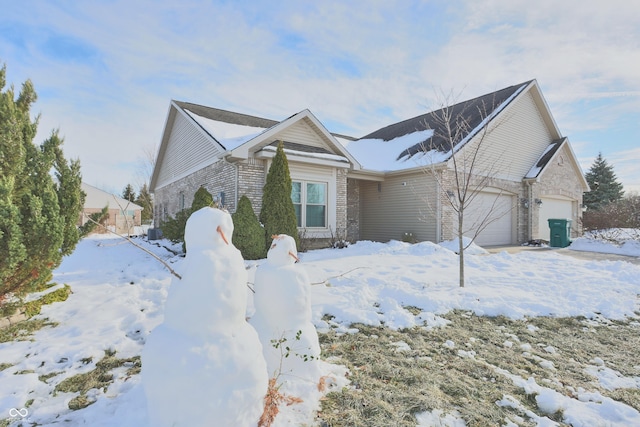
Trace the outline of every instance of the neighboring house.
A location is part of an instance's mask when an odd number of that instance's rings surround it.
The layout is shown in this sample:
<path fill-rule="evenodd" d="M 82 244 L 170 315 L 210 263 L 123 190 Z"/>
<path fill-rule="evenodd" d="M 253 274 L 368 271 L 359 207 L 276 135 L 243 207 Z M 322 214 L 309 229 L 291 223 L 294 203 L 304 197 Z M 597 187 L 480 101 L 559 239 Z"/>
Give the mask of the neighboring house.
<path fill-rule="evenodd" d="M 81 183 L 81 188 L 86 194 L 84 206 L 79 220 L 78 225 L 83 225 L 88 222 L 88 218 L 92 213 L 99 212 L 106 206 L 108 206 L 108 217 L 105 224 L 110 231 L 123 235 L 132 235 L 137 234 L 141 224 L 141 217 L 142 207 L 120 197 L 94 187 L 85 183 Z M 95 232 L 103 232 L 96 228 Z"/>
<path fill-rule="evenodd" d="M 298 217 L 298 225 L 305 237 L 322 240 L 334 238 L 385 241 L 402 238 L 404 233 L 412 233 L 415 240 L 440 242 L 455 237 L 454 214 L 446 201 L 453 189 L 452 158 L 441 135 L 443 125 L 433 120 L 436 111 L 384 127 L 360 139 L 330 133 L 308 109 L 281 121 L 271 120 L 178 101 L 171 101 L 150 188 L 155 200 L 155 225 L 190 205 L 196 190 L 202 185 L 231 212 L 235 211 L 239 196 L 249 196 L 257 215 L 261 208 L 262 188 L 278 142 L 283 141 L 293 183 L 292 196 Z M 478 175 L 491 168 L 491 178 L 466 211 L 466 223 L 472 225 L 490 210 L 495 217 L 476 239 L 480 245 L 516 244 L 536 239 L 549 240 L 548 218 L 571 218 L 573 236 L 579 234 L 583 192 L 589 189 L 567 138 L 561 135 L 536 81 L 532 80 L 451 106 L 448 110 L 468 121 L 470 131 L 461 137 L 454 151 L 457 158 L 482 143 L 478 152 L 479 163 L 487 168 L 474 170 Z M 487 108 L 486 114 L 479 114 L 481 105 Z"/>

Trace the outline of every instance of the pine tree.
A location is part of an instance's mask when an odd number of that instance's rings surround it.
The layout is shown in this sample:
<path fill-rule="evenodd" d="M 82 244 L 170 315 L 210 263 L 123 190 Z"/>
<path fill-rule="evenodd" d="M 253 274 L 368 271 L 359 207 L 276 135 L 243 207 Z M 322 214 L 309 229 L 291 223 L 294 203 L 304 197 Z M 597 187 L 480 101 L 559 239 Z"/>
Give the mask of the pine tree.
<path fill-rule="evenodd" d="M 583 202 L 589 210 L 598 210 L 610 203 L 618 201 L 623 198 L 623 185 L 618 182 L 612 166 L 608 164 L 600 152 L 589 170 L 585 175 L 585 177 L 591 189 L 591 191 L 584 194 Z"/>
<path fill-rule="evenodd" d="M 263 228 L 257 218 L 248 197 L 244 195 L 239 199 L 237 210 L 232 216 L 234 227 L 232 241 L 234 245 L 242 254 L 244 259 L 251 260 L 261 259 L 266 257 L 266 250 L 265 233 Z"/>
<path fill-rule="evenodd" d="M 270 167 L 267 176 L 265 185 L 263 189 L 262 206 L 260 214 L 260 221 L 264 227 L 266 235 L 266 248 L 270 247 L 272 240 L 271 236 L 281 234 L 287 234 L 295 239 L 297 247 L 299 247 L 299 240 L 295 210 L 291 197 L 292 185 L 288 163 L 284 150 L 282 141 L 280 141 L 277 148 L 276 154 Z"/>
<path fill-rule="evenodd" d="M 141 215 L 141 219 L 144 223 L 153 219 L 153 204 L 152 197 L 149 191 L 146 182 L 140 190 L 136 199 L 135 203 L 143 208 Z"/>
<path fill-rule="evenodd" d="M 2 255 L 0 259 L 0 296 L 10 292 L 23 294 L 39 288 L 51 279 L 51 271 L 60 264 L 63 256 L 72 252 L 79 238 L 75 225 L 81 212 L 84 196 L 80 188 L 80 165 L 78 161 L 68 163 L 63 156 L 61 146 L 63 142 L 56 131 L 38 147 L 33 142 L 37 129 L 38 119 L 31 121 L 30 108 L 37 98 L 32 82 L 26 80 L 16 100 L 13 86 L 0 94 L 0 248 Z M 6 70 L 4 66 L 0 69 L 0 91 L 4 90 Z M 56 182 L 51 174 L 52 170 L 55 174 Z"/>
<path fill-rule="evenodd" d="M 123 191 L 122 196 L 122 198 L 128 201 L 132 202 L 136 199 L 136 195 L 134 190 L 131 184 L 127 184 L 127 185 Z"/>

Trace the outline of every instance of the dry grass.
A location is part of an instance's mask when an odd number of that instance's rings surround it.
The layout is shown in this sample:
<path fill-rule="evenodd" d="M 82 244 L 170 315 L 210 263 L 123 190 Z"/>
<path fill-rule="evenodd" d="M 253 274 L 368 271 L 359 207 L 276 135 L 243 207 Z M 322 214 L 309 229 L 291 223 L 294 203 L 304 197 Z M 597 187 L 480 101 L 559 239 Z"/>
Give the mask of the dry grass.
<path fill-rule="evenodd" d="M 55 387 L 54 392 L 76 392 L 80 394 L 72 399 L 68 405 L 70 409 L 74 410 L 81 409 L 95 403 L 86 396 L 87 392 L 92 389 L 101 389 L 106 390 L 113 381 L 113 370 L 124 366 L 128 367 L 127 375 L 134 375 L 140 373 L 141 365 L 140 357 L 138 356 L 132 358 L 122 359 L 115 357 L 115 352 L 111 351 L 105 351 L 105 357 L 96 363 L 96 368 L 89 372 L 77 375 L 67 378 L 62 381 Z"/>
<path fill-rule="evenodd" d="M 55 327 L 57 324 L 46 319 L 31 319 L 16 323 L 6 328 L 0 329 L 0 343 L 15 341 L 23 341 L 30 340 L 31 336 L 34 332 L 47 326 Z"/>
<path fill-rule="evenodd" d="M 519 410 L 495 405 L 505 394 L 513 396 L 527 409 L 538 415 L 561 422 L 562 414 L 545 414 L 537 407 L 535 396 L 527 395 L 498 369 L 526 379 L 532 377 L 541 385 L 570 396 L 580 387 L 598 392 L 640 410 L 640 389 L 621 389 L 611 392 L 600 387 L 596 379 L 586 373 L 585 368 L 596 357 L 602 358 L 608 366 L 627 376 L 637 376 L 640 359 L 636 349 L 640 347 L 640 325 L 635 322 L 596 323 L 585 319 L 563 318 L 537 318 L 515 321 L 502 317 L 480 317 L 464 312 L 453 312 L 446 316 L 452 323 L 446 327 L 429 330 L 421 328 L 399 331 L 353 324 L 361 332 L 344 336 L 331 332 L 320 336 L 324 357 L 336 357 L 351 370 L 352 387 L 329 394 L 323 403 L 320 419 L 323 426 L 416 426 L 415 413 L 439 409 L 446 413 L 457 411 L 469 426 L 504 425 L 507 418 L 514 422 L 521 416 L 518 426 L 534 425 Z M 408 344 L 401 352 L 399 341 Z M 454 342 L 455 346 L 444 345 L 448 341 Z"/>

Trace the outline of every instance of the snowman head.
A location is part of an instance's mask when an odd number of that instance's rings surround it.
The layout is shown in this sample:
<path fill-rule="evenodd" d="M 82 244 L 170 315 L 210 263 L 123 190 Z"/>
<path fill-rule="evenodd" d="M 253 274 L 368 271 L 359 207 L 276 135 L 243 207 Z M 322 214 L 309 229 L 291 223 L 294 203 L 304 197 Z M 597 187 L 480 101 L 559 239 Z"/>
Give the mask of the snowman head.
<path fill-rule="evenodd" d="M 267 254 L 267 261 L 271 264 L 279 266 L 290 265 L 299 261 L 295 240 L 291 236 L 284 234 L 272 236 L 273 242 Z"/>
<path fill-rule="evenodd" d="M 234 227 L 231 216 L 228 212 L 215 208 L 209 207 L 205 207 L 191 214 L 187 221 L 185 229 L 185 243 L 189 251 L 197 247 L 210 249 L 218 247 L 230 245 Z"/>

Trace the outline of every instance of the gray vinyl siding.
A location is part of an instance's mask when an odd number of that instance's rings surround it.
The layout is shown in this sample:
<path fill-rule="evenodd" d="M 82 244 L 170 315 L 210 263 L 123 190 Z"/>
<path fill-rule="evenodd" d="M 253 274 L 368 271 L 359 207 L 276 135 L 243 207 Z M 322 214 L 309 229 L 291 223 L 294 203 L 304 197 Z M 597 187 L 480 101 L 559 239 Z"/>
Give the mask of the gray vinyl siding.
<path fill-rule="evenodd" d="M 553 139 L 551 134 L 540 113 L 531 93 L 527 92 L 499 116 L 494 120 L 482 144 L 481 162 L 477 168 L 476 173 L 483 175 L 485 171 L 494 170 L 493 176 L 509 180 L 520 181 L 535 163 Z M 469 145 L 465 151 L 467 156 L 471 155 L 474 150 L 474 145 Z"/>
<path fill-rule="evenodd" d="M 197 170 L 213 163 L 221 153 L 221 149 L 214 144 L 201 132 L 199 128 L 178 112 L 175 117 L 167 145 L 157 182 L 156 188 L 160 188 Z"/>
<path fill-rule="evenodd" d="M 384 182 L 360 181 L 360 239 L 365 240 L 381 241 L 400 240 L 405 232 L 411 232 L 418 241 L 437 241 L 436 213 L 438 206 L 436 201 L 437 189 L 437 183 L 431 176 L 425 173 L 420 172 L 412 175 L 394 176 L 387 177 Z"/>

